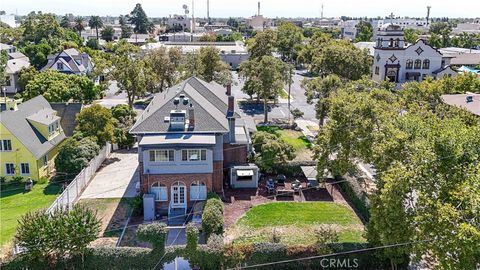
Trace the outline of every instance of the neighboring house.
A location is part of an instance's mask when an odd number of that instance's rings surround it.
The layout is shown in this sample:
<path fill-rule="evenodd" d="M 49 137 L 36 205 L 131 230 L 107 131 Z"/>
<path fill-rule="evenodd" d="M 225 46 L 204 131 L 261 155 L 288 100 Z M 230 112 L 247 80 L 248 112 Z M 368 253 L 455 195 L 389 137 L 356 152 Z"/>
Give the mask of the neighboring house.
<path fill-rule="evenodd" d="M 250 56 L 246 47 L 243 42 L 238 41 L 234 42 L 172 42 L 150 43 L 140 47 L 144 50 L 150 50 L 155 49 L 159 47 L 164 47 L 168 49 L 173 48 L 180 48 L 183 54 L 198 52 L 202 47 L 215 47 L 219 51 L 221 60 L 226 63 L 230 66 L 232 70 L 236 70 L 241 63 L 248 60 Z"/>
<path fill-rule="evenodd" d="M 251 124 L 244 120 L 235 109 L 235 101 L 231 93 L 231 86 L 225 88 L 215 82 L 209 83 L 193 77 L 161 93 L 157 94 L 129 132 L 137 137 L 138 145 L 139 165 L 141 193 L 146 194 L 154 194 L 156 214 L 168 214 L 173 217 L 177 213 L 183 214 L 197 202 L 205 200 L 208 192 L 214 192 L 221 193 L 225 185 L 235 185 L 228 176 L 234 172 L 238 186 L 256 188 L 258 181 L 258 168 L 254 165 L 248 164 L 247 158 L 252 148 L 250 136 L 252 129 Z"/>
<path fill-rule="evenodd" d="M 413 44 L 406 46 L 403 30 L 401 26 L 393 24 L 386 24 L 380 29 L 374 50 L 374 58 L 372 79 L 376 81 L 381 81 L 385 80 L 399 84 L 411 81 L 420 81 L 429 76 L 436 78 L 441 78 L 445 76 L 454 76 L 458 73 L 451 69 L 450 64 L 451 57 L 443 56 L 441 52 L 427 44 L 424 40 L 420 39 Z"/>
<path fill-rule="evenodd" d="M 16 52 L 16 47 L 13 45 L 6 44 L 4 43 L 0 43 L 0 50 L 5 51 L 8 53 L 6 54 Z"/>
<path fill-rule="evenodd" d="M 81 53 L 73 48 L 69 48 L 71 49 L 66 49 L 54 55 L 49 55 L 47 64 L 40 71 L 51 70 L 55 70 L 59 72 L 67 74 L 84 75 L 88 74 L 92 71 L 94 66 L 92 61 L 89 55 L 85 53 Z"/>
<path fill-rule="evenodd" d="M 467 94 L 462 94 L 442 95 L 441 97 L 443 102 L 446 104 L 453 106 L 459 107 L 468 111 L 475 115 L 480 117 L 480 94 L 466 93 Z"/>
<path fill-rule="evenodd" d="M 20 176 L 27 177 L 37 180 L 42 177 L 50 175 L 54 170 L 54 159 L 58 152 L 59 146 L 66 137 L 60 123 L 60 118 L 57 113 L 43 96 L 38 96 L 19 105 L 11 104 L 7 110 L 0 113 L 0 157 L 1 163 L 0 170 L 1 176 L 8 177 Z"/>
<path fill-rule="evenodd" d="M 6 76 L 5 81 L 5 87 L 6 93 L 14 94 L 21 90 L 18 83 L 20 70 L 23 68 L 28 68 L 30 65 L 29 59 L 23 54 L 19 52 L 12 52 L 7 54 L 9 59 L 6 66 L 5 72 Z"/>

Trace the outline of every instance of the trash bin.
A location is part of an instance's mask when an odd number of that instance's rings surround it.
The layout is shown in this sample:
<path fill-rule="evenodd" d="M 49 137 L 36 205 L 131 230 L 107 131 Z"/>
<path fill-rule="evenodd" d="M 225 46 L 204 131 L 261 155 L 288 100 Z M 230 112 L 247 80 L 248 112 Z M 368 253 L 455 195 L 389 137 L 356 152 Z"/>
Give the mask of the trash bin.
<path fill-rule="evenodd" d="M 25 185 L 25 192 L 28 192 L 32 190 L 33 186 L 33 182 L 31 178 L 30 177 L 26 180 Z"/>

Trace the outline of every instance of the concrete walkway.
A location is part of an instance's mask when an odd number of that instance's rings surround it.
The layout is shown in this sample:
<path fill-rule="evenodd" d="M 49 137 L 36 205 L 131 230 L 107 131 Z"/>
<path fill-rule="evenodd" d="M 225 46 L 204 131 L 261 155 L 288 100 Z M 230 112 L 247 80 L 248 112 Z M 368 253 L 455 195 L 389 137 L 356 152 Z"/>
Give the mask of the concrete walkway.
<path fill-rule="evenodd" d="M 96 174 L 79 199 L 111 198 L 134 197 L 136 196 L 136 191 L 135 186 L 138 181 L 139 183 L 139 176 L 137 171 L 138 165 L 138 155 L 136 151 L 120 151 L 116 152 L 113 152 L 109 158 L 105 160 L 100 170 Z"/>
<path fill-rule="evenodd" d="M 294 121 L 297 125 L 302 131 L 302 132 L 307 138 L 316 136 L 318 132 L 310 130 L 308 127 L 313 127 L 318 130 L 319 128 L 319 124 L 316 122 L 309 120 L 298 119 Z"/>

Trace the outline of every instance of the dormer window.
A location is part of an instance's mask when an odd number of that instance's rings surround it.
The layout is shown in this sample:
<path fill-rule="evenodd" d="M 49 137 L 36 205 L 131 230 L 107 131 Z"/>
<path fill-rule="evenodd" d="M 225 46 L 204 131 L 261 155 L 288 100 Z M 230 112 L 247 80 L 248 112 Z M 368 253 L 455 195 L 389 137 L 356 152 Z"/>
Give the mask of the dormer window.
<path fill-rule="evenodd" d="M 55 122 L 49 125 L 49 134 L 55 133 L 58 129 L 59 127 L 58 122 L 59 121 Z"/>
<path fill-rule="evenodd" d="M 64 66 L 63 67 L 63 63 L 57 63 L 57 70 L 63 70 Z"/>

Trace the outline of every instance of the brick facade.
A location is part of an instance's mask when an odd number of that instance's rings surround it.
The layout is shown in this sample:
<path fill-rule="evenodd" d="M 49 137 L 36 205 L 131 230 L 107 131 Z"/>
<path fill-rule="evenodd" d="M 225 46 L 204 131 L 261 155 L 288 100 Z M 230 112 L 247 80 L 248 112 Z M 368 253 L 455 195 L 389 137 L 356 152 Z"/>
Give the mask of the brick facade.
<path fill-rule="evenodd" d="M 247 145 L 236 145 L 224 144 L 223 147 L 223 151 L 224 159 L 223 164 L 224 168 L 227 168 L 231 166 L 238 165 L 243 165 L 247 164 L 248 150 Z"/>
<path fill-rule="evenodd" d="M 213 180 L 212 178 L 213 184 L 213 191 L 219 193 L 223 191 L 224 175 L 223 161 L 214 161 L 213 164 Z"/>
<path fill-rule="evenodd" d="M 176 182 L 181 182 L 185 184 L 186 188 L 186 194 L 187 207 L 191 207 L 190 196 L 190 187 L 193 182 L 198 181 L 205 183 L 207 188 L 207 192 L 216 191 L 216 189 L 213 184 L 213 179 L 214 177 L 212 173 L 202 174 L 167 174 L 163 175 L 153 174 L 147 175 L 143 174 L 143 165 L 141 162 L 139 165 L 140 173 L 141 193 L 149 193 L 149 187 L 156 182 L 159 182 L 167 187 L 167 192 L 168 202 L 157 202 L 157 207 L 163 208 L 167 208 L 170 200 L 171 200 L 171 186 Z M 223 172 L 222 174 L 222 186 L 223 184 Z"/>

